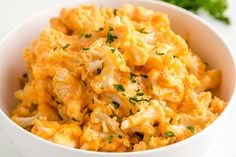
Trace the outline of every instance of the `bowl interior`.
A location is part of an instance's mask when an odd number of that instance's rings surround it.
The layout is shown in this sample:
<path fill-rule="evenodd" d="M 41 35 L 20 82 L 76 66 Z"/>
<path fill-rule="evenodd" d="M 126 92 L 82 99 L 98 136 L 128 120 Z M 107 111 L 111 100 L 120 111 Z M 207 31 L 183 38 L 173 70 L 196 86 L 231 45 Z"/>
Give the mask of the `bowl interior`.
<path fill-rule="evenodd" d="M 164 3 L 146 2 L 148 1 L 124 0 L 115 1 L 109 0 L 101 0 L 97 1 L 91 0 L 81 2 L 79 1 L 75 3 L 63 6 L 65 7 L 75 7 L 82 4 L 92 4 L 96 3 L 100 6 L 106 6 L 117 7 L 127 2 L 136 5 L 140 5 L 158 11 L 167 13 L 170 19 L 172 28 L 176 33 L 184 37 L 188 36 L 190 46 L 193 50 L 196 53 L 206 62 L 212 67 L 221 69 L 222 73 L 222 82 L 220 87 L 217 91 L 217 95 L 228 102 L 231 98 L 235 87 L 235 64 L 229 49 L 218 35 L 210 28 L 194 17 L 193 15 L 186 12 L 173 6 L 168 5 Z M 45 12 L 25 22 L 14 30 L 5 38 L 4 38 L 0 44 L 0 108 L 8 115 L 18 101 L 14 97 L 14 91 L 20 88 L 18 78 L 21 75 L 25 72 L 25 66 L 22 55 L 22 52 L 25 47 L 30 46 L 31 42 L 39 36 L 39 34 L 43 28 L 48 27 L 49 19 L 54 16 L 58 16 L 61 7 L 56 7 Z"/>

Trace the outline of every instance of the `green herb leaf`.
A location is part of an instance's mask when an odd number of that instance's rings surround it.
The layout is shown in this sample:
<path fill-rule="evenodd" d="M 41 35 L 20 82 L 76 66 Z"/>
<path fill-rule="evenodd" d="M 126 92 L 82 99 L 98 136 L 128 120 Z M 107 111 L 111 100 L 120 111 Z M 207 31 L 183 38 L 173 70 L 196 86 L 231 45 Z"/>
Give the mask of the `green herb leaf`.
<path fill-rule="evenodd" d="M 53 50 L 54 51 L 59 47 L 54 47 Z"/>
<path fill-rule="evenodd" d="M 138 99 L 135 95 L 134 97 L 130 97 L 129 100 L 130 103 L 135 106 L 137 102 L 144 101 L 148 102 L 153 98 L 151 97 L 148 99 L 143 99 L 145 98 Z"/>
<path fill-rule="evenodd" d="M 133 78 L 136 76 L 138 76 L 132 73 L 130 73 L 130 80 L 133 82 L 131 83 L 136 83 L 136 80 Z"/>
<path fill-rule="evenodd" d="M 149 33 L 145 31 L 145 28 L 141 28 L 143 29 L 139 30 L 139 32 L 145 34 L 149 34 Z"/>
<path fill-rule="evenodd" d="M 122 139 L 122 135 L 118 135 L 118 138 Z"/>
<path fill-rule="evenodd" d="M 112 110 L 112 117 L 116 117 L 116 121 L 119 122 L 121 122 L 121 118 Z"/>
<path fill-rule="evenodd" d="M 185 9 L 189 10 L 196 13 L 201 9 L 205 11 L 210 15 L 216 19 L 217 19 L 225 23 L 226 24 L 230 24 L 230 19 L 224 14 L 228 7 L 227 2 L 226 0 L 161 0 L 167 2 L 168 2 L 181 7 Z"/>
<path fill-rule="evenodd" d="M 98 68 L 97 70 L 97 74 L 98 76 L 101 72 L 102 71 L 101 68 Z"/>
<path fill-rule="evenodd" d="M 102 71 L 104 66 L 104 63 L 102 63 L 102 67 L 97 69 L 97 75 L 101 74 Z"/>
<path fill-rule="evenodd" d="M 124 92 L 125 90 L 124 86 L 120 84 L 114 84 L 113 86 L 116 90 L 120 92 Z"/>
<path fill-rule="evenodd" d="M 143 96 L 145 94 L 142 92 L 138 91 L 136 94 L 136 96 Z"/>
<path fill-rule="evenodd" d="M 112 30 L 110 30 L 110 27 L 107 33 L 107 36 L 106 43 L 110 43 L 114 42 L 115 39 L 119 39 L 118 38 L 115 34 L 114 36 L 112 32 L 113 28 L 111 26 Z"/>
<path fill-rule="evenodd" d="M 165 137 L 174 137 L 175 136 L 173 132 L 171 131 L 167 131 L 169 132 L 165 132 L 164 136 L 165 134 Z"/>
<path fill-rule="evenodd" d="M 87 86 L 87 84 L 85 80 L 81 80 L 84 85 Z"/>
<path fill-rule="evenodd" d="M 85 38 L 91 38 L 92 36 L 92 34 L 87 34 L 86 33 Z"/>
<path fill-rule="evenodd" d="M 130 97 L 129 100 L 130 103 L 135 106 L 136 104 L 136 102 L 140 101 L 135 97 Z"/>
<path fill-rule="evenodd" d="M 110 135 L 108 140 L 108 144 L 109 142 L 111 144 L 113 139 L 113 135 Z"/>
<path fill-rule="evenodd" d="M 134 115 L 133 111 L 131 109 L 129 110 L 130 114 L 130 115 Z"/>
<path fill-rule="evenodd" d="M 195 128 L 192 126 L 188 126 L 187 129 L 189 129 L 193 134 L 195 132 Z"/>
<path fill-rule="evenodd" d="M 111 51 L 113 54 L 116 50 L 116 48 L 112 48 Z"/>
<path fill-rule="evenodd" d="M 121 106 L 120 105 L 118 102 L 114 101 L 112 101 L 113 104 L 116 110 L 117 109 Z"/>
<path fill-rule="evenodd" d="M 75 122 L 76 122 L 80 121 L 78 120 L 74 117 L 73 116 L 71 120 Z"/>
<path fill-rule="evenodd" d="M 89 50 L 89 48 L 87 47 L 82 49 L 85 51 Z"/>
<path fill-rule="evenodd" d="M 70 46 L 70 44 L 67 44 L 63 46 L 62 49 L 64 50 Z"/>
<path fill-rule="evenodd" d="M 142 141 L 144 137 L 143 133 L 137 132 L 135 132 L 134 135 L 138 137 L 139 137 Z"/>
<path fill-rule="evenodd" d="M 117 16 L 117 11 L 119 10 L 115 9 L 113 11 L 114 16 Z"/>
<path fill-rule="evenodd" d="M 143 77 L 145 78 L 148 78 L 148 76 L 144 74 L 139 75 Z"/>
<path fill-rule="evenodd" d="M 162 52 L 156 52 L 156 54 L 161 56 L 166 54 Z"/>
<path fill-rule="evenodd" d="M 109 29 L 107 30 L 112 31 L 114 30 L 113 27 L 109 26 Z"/>
<path fill-rule="evenodd" d="M 100 27 L 99 30 L 95 31 L 97 32 L 100 32 L 104 30 L 104 28 L 102 27 Z"/>

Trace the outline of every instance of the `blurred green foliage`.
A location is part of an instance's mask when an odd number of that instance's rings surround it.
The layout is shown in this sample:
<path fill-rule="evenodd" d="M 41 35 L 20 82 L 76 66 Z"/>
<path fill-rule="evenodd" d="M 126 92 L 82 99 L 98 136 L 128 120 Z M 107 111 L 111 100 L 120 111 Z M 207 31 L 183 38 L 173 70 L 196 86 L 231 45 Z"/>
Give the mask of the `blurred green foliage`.
<path fill-rule="evenodd" d="M 201 9 L 205 11 L 212 16 L 217 19 L 225 23 L 226 24 L 230 24 L 230 19 L 224 14 L 227 9 L 227 1 L 225 0 L 161 0 L 181 7 L 196 13 Z"/>

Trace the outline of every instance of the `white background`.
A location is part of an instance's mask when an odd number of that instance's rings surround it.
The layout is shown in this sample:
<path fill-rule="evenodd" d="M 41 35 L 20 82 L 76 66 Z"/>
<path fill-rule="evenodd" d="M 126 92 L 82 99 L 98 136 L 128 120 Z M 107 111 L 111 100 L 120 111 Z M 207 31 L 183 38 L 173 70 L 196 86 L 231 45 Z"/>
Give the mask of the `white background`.
<path fill-rule="evenodd" d="M 52 7 L 56 4 L 61 3 L 75 1 L 73 0 L 0 0 L 0 39 L 10 31 L 17 25 L 27 18 L 34 15 L 47 8 Z M 203 13 L 202 12 L 200 16 L 203 18 L 214 27 L 218 30 L 221 35 L 227 40 L 232 47 L 236 54 L 236 0 L 228 0 L 229 8 L 227 14 L 230 16 L 232 23 L 230 26 L 225 25 L 215 20 Z M 0 157 L 23 157 L 15 148 L 15 147 L 8 139 L 5 134 L 1 131 L 1 127 L 5 127 L 0 125 Z M 236 157 L 236 137 L 233 137 L 225 144 L 227 148 L 225 152 L 221 151 L 221 155 L 218 154 L 214 157 Z M 236 136 L 236 121 L 235 123 L 236 116 L 232 115 L 231 122 L 232 126 L 231 130 L 224 132 L 227 134 L 231 134 L 232 136 Z M 208 156 L 210 155 L 205 155 Z"/>

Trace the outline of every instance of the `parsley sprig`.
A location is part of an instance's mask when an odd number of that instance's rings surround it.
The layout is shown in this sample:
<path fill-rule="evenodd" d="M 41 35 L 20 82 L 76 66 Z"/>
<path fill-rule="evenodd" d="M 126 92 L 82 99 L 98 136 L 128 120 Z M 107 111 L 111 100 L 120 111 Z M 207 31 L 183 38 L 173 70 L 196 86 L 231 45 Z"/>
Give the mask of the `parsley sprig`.
<path fill-rule="evenodd" d="M 115 35 L 113 35 L 113 28 L 111 27 L 109 27 L 107 34 L 107 38 L 106 43 L 110 43 L 114 42 L 115 39 L 117 39 L 119 38 Z"/>
<path fill-rule="evenodd" d="M 64 50 L 70 46 L 69 42 L 68 44 L 67 44 L 63 46 L 62 47 L 63 51 Z"/>
<path fill-rule="evenodd" d="M 216 19 L 217 19 L 225 23 L 226 24 L 230 24 L 230 19 L 225 15 L 225 11 L 226 11 L 228 7 L 227 2 L 226 0 L 161 0 L 167 2 L 168 2 L 175 5 L 179 6 L 183 8 L 191 11 L 196 13 L 201 9 L 205 11 L 210 15 Z"/>
<path fill-rule="evenodd" d="M 113 135 L 110 135 L 108 141 L 109 144 L 111 144 L 113 140 Z"/>
<path fill-rule="evenodd" d="M 124 92 L 125 90 L 124 86 L 120 84 L 114 84 L 113 86 L 116 90 L 120 92 Z"/>
<path fill-rule="evenodd" d="M 143 29 L 139 30 L 139 32 L 145 34 L 149 34 L 149 32 L 145 31 L 145 28 L 141 28 Z"/>
<path fill-rule="evenodd" d="M 115 109 L 117 109 L 121 106 L 120 105 L 118 102 L 114 101 L 112 101 L 113 106 L 114 104 Z"/>
<path fill-rule="evenodd" d="M 175 136 L 173 132 L 171 131 L 166 132 L 164 133 L 165 137 L 174 137 Z"/>
<path fill-rule="evenodd" d="M 195 128 L 192 126 L 188 126 L 187 129 L 189 129 L 193 134 L 195 132 Z"/>
<path fill-rule="evenodd" d="M 119 117 L 112 109 L 112 113 L 111 117 L 116 117 L 116 121 L 119 122 L 121 122 L 121 117 Z"/>

